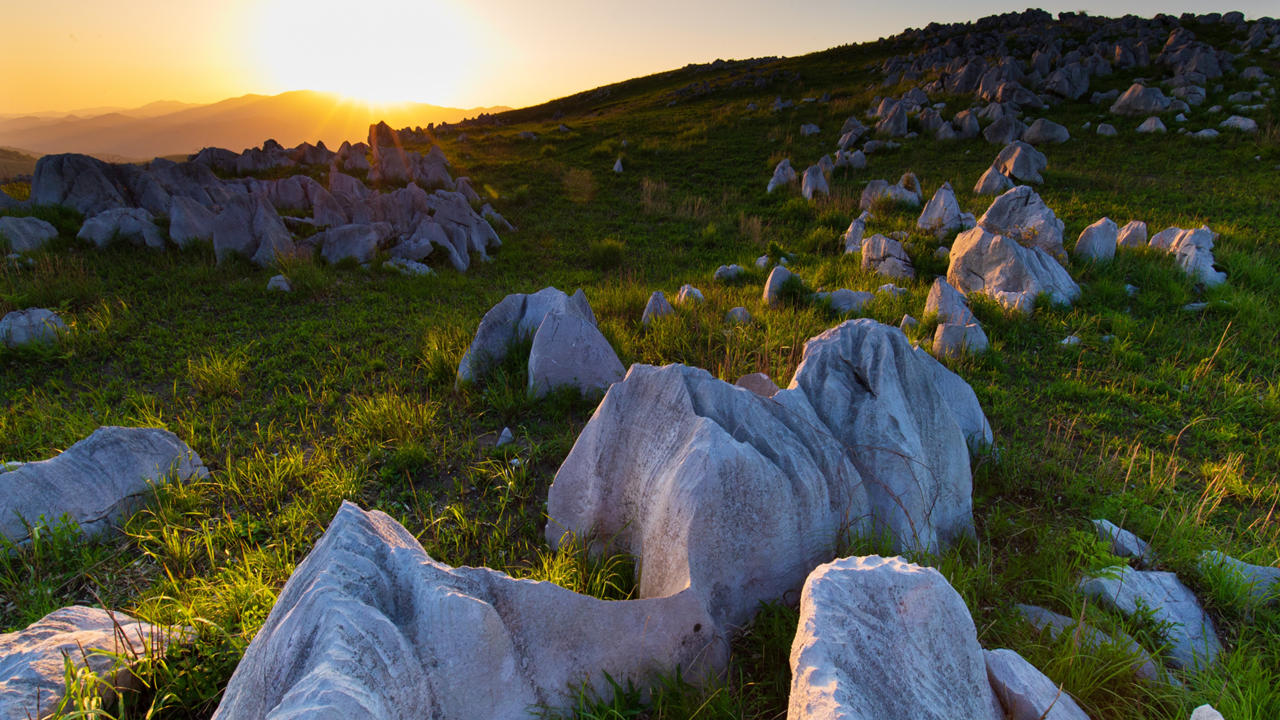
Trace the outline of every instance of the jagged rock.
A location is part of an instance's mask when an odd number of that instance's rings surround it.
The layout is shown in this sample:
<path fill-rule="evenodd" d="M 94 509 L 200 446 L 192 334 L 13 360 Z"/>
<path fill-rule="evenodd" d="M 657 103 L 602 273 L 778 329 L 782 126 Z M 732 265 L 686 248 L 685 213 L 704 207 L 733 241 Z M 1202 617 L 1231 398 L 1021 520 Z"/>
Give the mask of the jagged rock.
<path fill-rule="evenodd" d="M 258 631 L 228 685 L 214 719 L 250 718 L 429 717 L 445 720 L 526 718 L 532 706 L 566 711 L 572 705 L 573 687 L 608 699 L 612 690 L 606 678 L 643 687 L 657 681 L 659 669 L 680 666 L 695 683 L 724 667 L 728 653 L 716 639 L 716 629 L 693 590 L 647 600 L 607 602 L 581 595 L 547 582 L 516 580 L 490 568 L 450 567 L 431 559 L 413 536 L 385 513 L 363 511 L 345 501 L 327 530 L 287 582 L 262 628 Z"/>
<path fill-rule="evenodd" d="M 700 305 L 706 300 L 701 291 L 687 284 L 681 287 L 674 302 L 678 305 L 683 305 L 687 304 Z"/>
<path fill-rule="evenodd" d="M 1249 593 L 1258 601 L 1272 602 L 1276 600 L 1276 583 L 1280 581 L 1280 568 L 1248 564 L 1216 551 L 1209 551 L 1201 558 L 1201 567 L 1213 566 L 1233 572 L 1240 581 L 1248 586 Z"/>
<path fill-rule="evenodd" d="M 1010 720 L 1089 720 L 1088 715 L 1083 712 L 1071 696 L 1013 650 L 999 649 L 994 651 L 983 651 L 989 681 Z"/>
<path fill-rule="evenodd" d="M 771 398 L 781 390 L 769 376 L 762 373 L 753 373 L 742 376 L 735 382 L 735 386 L 743 388 L 748 390 L 763 398 Z"/>
<path fill-rule="evenodd" d="M 268 283 L 267 290 L 273 292 L 283 292 L 287 293 L 293 291 L 293 287 L 291 282 L 285 275 L 278 275 L 271 278 Z"/>
<path fill-rule="evenodd" d="M 23 720 L 46 717 L 56 708 L 66 691 L 66 659 L 78 668 L 87 667 L 101 684 L 97 687 L 99 697 L 108 702 L 117 690 L 129 686 L 132 679 L 126 668 L 120 666 L 112 655 L 129 657 L 144 656 L 161 659 L 173 633 L 117 612 L 73 605 L 54 611 L 23 630 L 0 635 L 0 720 Z"/>
<path fill-rule="evenodd" d="M 490 204 L 485 203 L 481 209 L 480 214 L 495 230 L 500 229 L 506 232 L 515 232 L 516 228 L 500 214 L 493 209 Z"/>
<path fill-rule="evenodd" d="M 612 170 L 616 173 L 620 173 L 624 172 L 624 170 L 621 158 L 618 158 L 615 163 Z"/>
<path fill-rule="evenodd" d="M 777 307 L 780 301 L 780 295 L 783 285 L 793 276 L 791 272 L 780 265 L 773 268 L 766 281 L 763 292 L 762 301 L 767 307 Z"/>
<path fill-rule="evenodd" d="M 185 247 L 198 240 L 213 241 L 216 216 L 197 201 L 187 197 L 172 197 L 169 236 L 179 247 Z"/>
<path fill-rule="evenodd" d="M 1118 135 L 1117 130 L 1109 124 L 1103 123 L 1100 123 L 1097 128 L 1096 133 L 1101 136 L 1108 137 L 1114 137 Z"/>
<path fill-rule="evenodd" d="M 615 351 L 597 327 L 594 315 L 582 312 L 577 303 L 569 302 L 549 312 L 535 333 L 528 363 L 529 391 L 534 397 L 542 397 L 555 388 L 570 386 L 585 394 L 602 391 L 623 378 L 625 370 Z"/>
<path fill-rule="evenodd" d="M 258 266 L 270 265 L 278 256 L 288 254 L 293 248 L 292 238 L 274 208 L 263 195 L 259 194 L 234 195 L 215 220 L 213 238 L 215 253 L 220 264 L 235 253 L 245 256 Z"/>
<path fill-rule="evenodd" d="M 208 168 L 214 168 L 226 173 L 234 173 L 236 169 L 236 164 L 240 154 L 227 149 L 212 147 L 206 147 L 196 154 L 188 156 L 188 160 L 193 163 L 202 165 Z"/>
<path fill-rule="evenodd" d="M 790 159 L 782 159 L 775 168 L 773 175 L 767 187 L 767 192 L 772 193 L 774 189 L 788 185 L 792 183 L 796 180 L 796 174 L 790 163 Z"/>
<path fill-rule="evenodd" d="M 939 357 L 954 357 L 966 353 L 983 353 L 989 348 L 989 341 L 982 327 L 976 323 L 972 324 L 945 323 L 937 326 L 933 339 L 932 352 Z"/>
<path fill-rule="evenodd" d="M 1040 184 L 1044 182 L 1041 171 L 1047 169 L 1048 163 L 1046 156 L 1026 142 L 1018 141 L 1013 141 L 998 154 L 992 166 L 1002 174 L 1011 179 L 1015 179 L 1025 182 Z"/>
<path fill-rule="evenodd" d="M 662 597 L 689 586 L 707 598 L 718 627 L 739 626 L 759 605 L 799 586 L 814 567 L 830 558 L 833 535 L 849 524 L 888 533 L 900 547 L 940 547 L 971 531 L 971 485 L 965 441 L 954 410 L 938 391 L 931 358 L 914 350 L 902 331 L 870 320 L 850 320 L 810 340 L 789 388 L 766 400 L 692 367 L 632 365 L 625 380 L 612 386 L 558 472 L 548 498 L 547 540 L 556 547 L 567 530 L 581 537 L 611 537 L 616 549 L 636 556 L 646 570 L 640 575 L 639 597 Z"/>
<path fill-rule="evenodd" d="M 935 139 L 942 141 L 953 140 L 957 138 L 957 134 L 950 122 L 943 122 L 935 133 Z"/>
<path fill-rule="evenodd" d="M 963 213 L 955 196 L 954 191 L 949 182 L 945 182 L 935 193 L 925 207 L 917 221 L 917 227 L 923 230 L 931 231 L 939 235 L 944 235 L 954 229 L 965 227 L 967 222 L 968 227 L 973 227 L 974 220 L 971 214 Z"/>
<path fill-rule="evenodd" d="M 806 581 L 800 600 L 799 628 L 791 648 L 792 677 L 788 719 L 873 718 L 877 720 L 906 720 L 955 718 L 1005 720 L 990 683 L 976 629 L 963 599 L 936 569 L 920 567 L 898 558 L 849 557 L 820 566 Z"/>
<path fill-rule="evenodd" d="M 641 322 L 647 328 L 655 318 L 672 315 L 675 313 L 674 309 L 666 299 L 663 291 L 654 291 L 649 299 L 643 312 Z"/>
<path fill-rule="evenodd" d="M 981 177 L 974 189 L 974 193 L 980 195 L 999 195 L 1012 188 L 1014 184 L 1010 178 L 1005 175 L 997 168 L 993 166 L 986 171 Z"/>
<path fill-rule="evenodd" d="M 1164 95 L 1159 87 L 1146 87 L 1136 82 L 1111 105 L 1110 110 L 1112 114 L 1128 116 L 1137 116 L 1157 114 L 1162 113 L 1168 110 L 1172 100 Z"/>
<path fill-rule="evenodd" d="M 722 265 L 714 272 L 714 279 L 718 281 L 729 282 L 736 280 L 745 274 L 745 269 L 738 265 L 734 264 L 729 266 Z"/>
<path fill-rule="evenodd" d="M 460 177 L 455 180 L 456 192 L 460 192 L 469 204 L 477 205 L 481 203 L 481 198 L 471 186 L 470 178 L 466 177 Z"/>
<path fill-rule="evenodd" d="M 1044 103 L 1036 94 L 1022 86 L 1018 81 L 1007 81 L 1000 84 L 994 99 L 1002 104 L 1011 103 L 1020 107 L 1039 109 L 1044 108 Z"/>
<path fill-rule="evenodd" d="M 1073 252 L 1078 258 L 1093 260 L 1109 260 L 1114 258 L 1119 236 L 1119 229 L 1114 221 L 1104 217 L 1084 230 L 1079 237 Z"/>
<path fill-rule="evenodd" d="M 57 204 L 69 206 L 89 218 L 110 209 L 132 206 L 127 197 L 140 170 L 134 165 L 112 165 L 84 155 L 66 154 L 62 155 L 46 155 L 38 159 L 32 181 L 30 198 L 33 205 Z"/>
<path fill-rule="evenodd" d="M 920 206 L 922 201 L 920 183 L 913 173 L 905 173 L 896 185 L 890 185 L 884 180 L 874 180 L 869 183 L 862 193 L 860 200 L 860 210 L 869 211 L 877 200 L 884 198 L 890 201 L 916 207 Z"/>
<path fill-rule="evenodd" d="M 877 134 L 892 137 L 900 137 L 907 134 L 908 124 L 908 117 L 905 102 L 895 102 L 886 113 L 881 113 L 881 118 L 876 127 Z"/>
<path fill-rule="evenodd" d="M 1104 519 L 1096 519 L 1092 521 L 1099 538 L 1107 542 L 1111 553 L 1119 557 L 1136 559 L 1143 563 L 1151 563 L 1154 559 L 1154 555 L 1148 544 L 1129 531 L 1123 529 Z"/>
<path fill-rule="evenodd" d="M 34 251 L 44 247 L 58 235 L 57 229 L 50 223 L 35 217 L 18 217 L 6 216 L 0 218 L 0 236 L 8 240 L 11 253 L 24 253 Z"/>
<path fill-rule="evenodd" d="M 997 198 L 977 222 L 978 226 L 989 232 L 1014 239 L 1023 244 L 1041 249 L 1053 257 L 1064 262 L 1066 257 L 1063 241 L 1064 224 L 1029 186 L 1020 186 L 1012 189 Z"/>
<path fill-rule="evenodd" d="M 864 241 L 861 253 L 861 268 L 894 278 L 915 278 L 915 271 L 912 262 L 902 245 L 898 241 L 876 234 Z"/>
<path fill-rule="evenodd" d="M 1150 610 L 1153 621 L 1174 623 L 1164 635 L 1170 646 L 1169 661 L 1178 668 L 1201 671 L 1214 662 L 1222 648 L 1212 622 L 1200 606 L 1194 594 L 1179 581 L 1173 572 L 1137 571 L 1126 566 L 1108 569 L 1105 575 L 1084 580 L 1081 584 L 1081 592 L 1128 615 L 1137 612 L 1140 605 Z"/>
<path fill-rule="evenodd" d="M 1147 227 L 1145 222 L 1141 221 L 1131 221 L 1121 228 L 1118 232 L 1118 245 L 1122 247 L 1141 247 L 1147 245 Z"/>
<path fill-rule="evenodd" d="M 862 243 L 866 228 L 866 224 L 871 218 L 870 213 L 864 210 L 860 216 L 851 221 L 850 225 L 842 237 L 846 254 L 861 252 Z"/>
<path fill-rule="evenodd" d="M 564 309 L 569 305 L 573 305 L 571 312 L 581 315 L 595 326 L 595 319 L 585 295 L 580 289 L 570 296 L 552 286 L 529 295 L 519 293 L 509 295 L 487 312 L 482 320 L 470 346 L 460 363 L 457 374 L 457 385 L 481 380 L 496 366 L 502 362 L 511 348 L 519 342 L 533 338 L 550 312 Z"/>
<path fill-rule="evenodd" d="M 1050 255 L 1038 247 L 1024 247 L 1015 241 L 979 227 L 960 234 L 951 249 L 947 281 L 962 293 L 981 292 L 990 296 L 1005 308 L 1029 314 L 1033 309 L 1036 296 L 1044 292 L 1056 303 L 1069 304 L 1079 296 L 1080 290 L 1065 269 Z"/>
<path fill-rule="evenodd" d="M 1022 141 L 1031 145 L 1037 145 L 1053 143 L 1058 144 L 1065 142 L 1070 139 L 1069 131 L 1065 126 L 1052 122 L 1044 118 L 1039 118 L 1028 127 L 1021 137 Z"/>
<path fill-rule="evenodd" d="M 12 349 L 30 344 L 40 344 L 49 345 L 56 344 L 61 336 L 69 331 L 62 319 L 54 312 L 39 308 L 29 308 L 23 310 L 8 312 L 0 321 L 0 341 L 7 347 Z"/>
<path fill-rule="evenodd" d="M 817 164 L 806 169 L 803 176 L 802 189 L 802 196 L 807 200 L 812 200 L 815 194 L 829 195 L 830 191 L 822 167 Z"/>
<path fill-rule="evenodd" d="M 1089 89 L 1089 74 L 1080 63 L 1071 63 L 1050 73 L 1046 79 L 1044 87 L 1047 92 L 1066 98 L 1074 100 L 1079 99 Z"/>
<path fill-rule="evenodd" d="M 335 263 L 348 258 L 354 259 L 356 263 L 366 263 L 373 259 L 380 239 L 377 231 L 372 225 L 358 224 L 350 224 L 324 231 L 317 239 L 323 257 L 330 263 Z"/>
<path fill-rule="evenodd" d="M 1167 131 L 1166 127 L 1159 118 L 1152 116 L 1138 126 L 1135 131 L 1138 133 L 1163 133 Z"/>
<path fill-rule="evenodd" d="M 420 261 L 428 256 L 438 247 L 443 249 L 448 256 L 451 263 L 458 272 L 464 272 L 469 268 L 470 258 L 468 252 L 469 244 L 465 238 L 459 237 L 455 243 L 445 228 L 430 218 L 423 218 L 411 236 L 390 249 L 389 254 L 394 258 L 415 261 Z M 462 235 L 461 231 L 454 233 L 455 237 Z"/>
<path fill-rule="evenodd" d="M 1170 242 L 1169 250 L 1175 257 L 1177 264 L 1189 275 L 1208 286 L 1216 286 L 1226 282 L 1226 274 L 1215 269 L 1212 251 L 1215 236 L 1206 226 L 1196 230 L 1185 230 L 1178 233 Z"/>
<path fill-rule="evenodd" d="M 969 309 L 966 297 L 943 278 L 936 278 L 927 297 L 924 312 L 926 317 L 931 314 L 935 315 L 940 324 L 953 323 L 963 325 L 978 325 L 978 321 Z"/>
<path fill-rule="evenodd" d="M 971 139 L 976 137 L 981 133 L 979 121 L 972 112 L 966 110 L 955 115 L 952 122 L 957 126 L 956 134 L 956 138 L 962 140 Z"/>
<path fill-rule="evenodd" d="M 29 529 L 22 521 L 33 524 L 42 518 L 52 523 L 65 516 L 77 524 L 82 533 L 92 536 L 103 532 L 140 505 L 153 486 L 174 479 L 178 481 L 205 477 L 208 473 L 198 455 L 172 433 L 156 428 L 101 427 L 51 460 L 28 463 L 4 475 L 4 482 L 0 484 L 0 534 L 12 542 L 25 543 L 29 537 Z"/>
<path fill-rule="evenodd" d="M 1077 638 L 1081 648 L 1091 651 L 1104 644 L 1112 644 L 1122 649 L 1133 658 L 1131 668 L 1139 679 L 1155 683 L 1165 678 L 1160 668 L 1148 653 L 1129 635 L 1121 631 L 1113 637 L 1099 631 L 1087 623 L 1078 623 L 1076 619 L 1058 614 L 1037 606 L 1020 604 L 1016 606 L 1025 619 L 1041 632 L 1048 632 L 1052 639 L 1057 639 L 1064 631 Z"/>
<path fill-rule="evenodd" d="M 1007 115 L 994 122 L 983 131 L 984 138 L 991 143 L 1006 145 L 1021 138 L 1026 129 L 1024 124 L 1012 115 Z"/>
<path fill-rule="evenodd" d="M 115 208 L 98 214 L 86 221 L 77 235 L 78 239 L 91 242 L 100 249 L 115 239 L 155 249 L 163 249 L 165 245 L 164 237 L 154 223 L 153 218 L 147 210 L 140 208 Z"/>
<path fill-rule="evenodd" d="M 1219 125 L 1220 128 L 1239 131 L 1249 133 L 1256 133 L 1258 130 L 1258 125 L 1256 121 L 1252 119 L 1239 116 L 1232 116 L 1226 120 L 1222 121 Z"/>
<path fill-rule="evenodd" d="M 860 150 L 855 150 L 852 152 L 838 150 L 836 156 L 834 167 L 847 167 L 851 169 L 858 170 L 865 169 L 867 163 L 865 154 Z"/>
<path fill-rule="evenodd" d="M 737 324 L 745 325 L 753 323 L 753 318 L 747 309 L 739 306 L 728 311 L 726 315 L 726 322 L 730 324 Z"/>

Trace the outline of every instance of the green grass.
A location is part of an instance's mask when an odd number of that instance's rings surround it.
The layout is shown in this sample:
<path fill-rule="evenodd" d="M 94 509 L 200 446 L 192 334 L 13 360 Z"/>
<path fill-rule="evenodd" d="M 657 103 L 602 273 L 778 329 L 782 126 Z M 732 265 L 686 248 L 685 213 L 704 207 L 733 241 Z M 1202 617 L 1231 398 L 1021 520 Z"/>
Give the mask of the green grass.
<path fill-rule="evenodd" d="M 758 371 L 787 386 L 808 339 L 844 319 L 805 297 L 807 288 L 874 290 L 889 280 L 864 272 L 838 241 L 868 181 L 916 172 L 928 195 L 949 180 L 964 210 L 980 215 L 991 201 L 969 192 L 998 150 L 980 139 L 941 144 L 921 137 L 870 156 L 867 170 L 834 172 L 829 196 L 807 204 L 794 188 L 764 193 L 773 165 L 786 156 L 799 171 L 831 152 L 836 127 L 871 104 L 869 63 L 899 51 L 867 44 L 774 61 L 780 79 L 800 70 L 803 81 L 712 93 L 668 108 L 670 91 L 715 75 L 684 70 L 621 82 L 606 97 L 517 110 L 450 160 L 518 227 L 491 263 L 474 262 L 465 276 L 446 268 L 424 281 L 290 257 L 269 270 L 216 262 L 207 244 L 161 254 L 127 247 L 98 252 L 75 243 L 81 217 L 52 207 L 25 210 L 53 222 L 61 235 L 33 269 L 0 269 L 0 311 L 36 306 L 58 309 L 74 333 L 47 353 L 0 350 L 0 460 L 45 459 L 105 424 L 166 426 L 199 452 L 213 473 L 205 482 L 161 487 L 119 536 L 86 543 L 58 528 L 0 561 L 0 632 L 22 627 L 49 610 L 72 603 L 104 604 L 140 618 L 198 628 L 198 639 L 166 669 L 143 666 L 149 689 L 129 702 L 142 708 L 162 697 L 165 717 L 207 717 L 237 660 L 264 620 L 281 588 L 344 499 L 387 512 L 415 534 L 432 557 L 453 565 L 482 565 L 615 599 L 632 593 L 631 559 L 548 551 L 542 536 L 547 488 L 599 399 L 558 392 L 536 402 L 527 394 L 527 343 L 480 384 L 454 390 L 454 371 L 484 313 L 509 292 L 582 288 L 623 363 L 690 363 L 728 381 Z M 1122 136 L 1104 139 L 1078 128 L 1100 119 L 1097 105 L 1071 102 L 1045 112 L 1077 137 L 1045 150 L 1050 164 L 1038 192 L 1066 224 L 1067 245 L 1098 217 L 1145 220 L 1151 230 L 1208 223 L 1220 236 L 1214 253 L 1230 280 L 1219 289 L 1197 289 L 1165 254 L 1122 251 L 1112 263 L 1071 265 L 1085 292 L 1073 308 L 1041 306 L 1031 318 L 1008 317 L 989 301 L 972 304 L 991 340 L 991 352 L 946 361 L 973 386 L 995 430 L 997 449 L 974 464 L 975 541 L 918 561 L 939 568 L 966 600 L 985 648 L 1013 647 L 1074 695 L 1094 718 L 1182 718 L 1207 701 L 1232 718 L 1280 716 L 1280 616 L 1198 563 L 1205 549 L 1266 565 L 1280 557 L 1280 353 L 1276 353 L 1280 254 L 1280 134 L 1264 110 L 1258 137 L 1226 133 L 1213 143 L 1132 135 L 1136 121 L 1113 119 Z M 1138 683 L 1115 648 L 1090 651 L 1040 636 L 1019 619 L 1013 603 L 1032 603 L 1132 634 L 1156 652 L 1161 628 L 1086 604 L 1074 588 L 1081 573 L 1114 563 L 1087 525 L 1095 517 L 1111 518 L 1153 543 L 1161 570 L 1176 571 L 1207 607 L 1227 648 L 1218 666 L 1171 689 Z M 732 671 L 719 687 L 694 688 L 674 674 L 648 698 L 623 686 L 613 704 L 582 694 L 576 717 L 780 717 L 785 710 L 794 610 L 777 604 L 734 642 Z M 882 205 L 867 233 L 904 232 L 918 275 L 901 298 L 881 293 L 857 315 L 896 325 L 905 312 L 921 320 L 929 285 L 947 266 L 932 253 L 950 241 L 914 229 L 918 210 Z M 784 256 L 800 279 L 778 309 L 763 307 L 759 255 Z M 644 327 L 638 321 L 651 291 L 673 294 L 686 282 L 702 289 L 707 301 Z M 744 108 L 825 93 L 836 98 L 776 114 Z M 1244 86 L 1228 76 L 1225 90 L 1189 113 L 1194 126 L 1210 124 L 1204 110 Z M 1094 79 L 1091 91 L 1128 87 L 1137 70 Z M 735 262 L 748 270 L 735 284 L 712 283 L 714 269 Z M 723 314 L 741 304 L 756 320 L 728 329 Z M 876 543 L 851 539 L 832 554 L 880 551 Z M 296 292 L 267 293 L 268 278 L 289 275 Z M 574 132 L 560 135 L 550 115 L 562 105 Z M 495 449 L 491 438 L 509 426 L 520 441 Z M 626 138 L 626 173 L 608 170 Z M 825 131 L 805 139 L 797 129 L 809 121 Z M 1201 314 L 1180 311 L 1192 300 L 1210 303 Z M 524 129 L 544 138 L 535 144 L 514 139 Z M 1070 349 L 1057 343 L 1073 332 L 1084 340 Z M 967 106 L 960 98 L 947 98 L 949 113 Z M 1273 76 L 1277 61 L 1254 57 Z"/>

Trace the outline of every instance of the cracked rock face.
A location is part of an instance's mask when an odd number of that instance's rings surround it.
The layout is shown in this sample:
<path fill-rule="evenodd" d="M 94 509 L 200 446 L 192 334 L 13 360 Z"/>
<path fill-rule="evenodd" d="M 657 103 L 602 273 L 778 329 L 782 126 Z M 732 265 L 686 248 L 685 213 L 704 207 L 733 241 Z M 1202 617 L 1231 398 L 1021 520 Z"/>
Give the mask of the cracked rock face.
<path fill-rule="evenodd" d="M 961 597 L 936 569 L 920 567 L 900 559 L 872 556 L 841 559 L 818 567 L 805 583 L 801 597 L 799 628 L 791 649 L 792 680 L 788 720 L 833 720 L 844 718 L 887 720 L 1001 720 L 1005 717 L 989 681 L 986 664 L 972 619 Z"/>
<path fill-rule="evenodd" d="M 1013 239 L 1026 246 L 1038 248 L 1061 262 L 1065 262 L 1067 257 L 1063 244 L 1063 234 L 1065 225 L 1044 202 L 1032 188 L 1020 185 L 999 196 L 977 222 L 978 226 L 990 232 Z"/>
<path fill-rule="evenodd" d="M 947 282 L 963 293 L 981 292 L 990 296 L 1005 308 L 1030 314 L 1033 309 L 1036 296 L 1045 292 L 1055 303 L 1070 304 L 1079 296 L 1080 288 L 1058 262 L 1038 247 L 1025 247 L 1010 239 L 979 227 L 960 234 L 951 248 Z"/>
<path fill-rule="evenodd" d="M 97 535 L 112 527 L 116 521 L 137 507 L 153 486 L 173 477 L 179 481 L 207 476 L 207 472 L 199 456 L 175 435 L 165 430 L 153 428 L 103 427 L 52 459 L 24 464 L 17 469 L 3 474 L 0 484 L 0 534 L 17 544 L 30 538 L 22 518 L 33 524 L 42 517 L 53 523 L 66 514 L 87 535 Z"/>
<path fill-rule="evenodd" d="M 546 538 L 555 547 L 566 533 L 611 538 L 616 548 L 641 558 L 640 597 L 664 597 L 691 586 L 704 601 L 719 627 L 740 626 L 763 600 L 773 600 L 799 587 L 810 570 L 829 558 L 836 532 L 851 526 L 889 533 L 900 547 L 940 547 L 971 531 L 971 484 L 965 435 L 956 416 L 982 416 L 975 398 L 945 398 L 937 387 L 935 360 L 913 349 L 901 331 L 869 320 L 853 320 L 811 339 L 791 385 L 768 398 L 716 379 L 703 370 L 677 365 L 661 367 L 634 364 L 624 380 L 611 388 L 557 474 L 549 494 Z"/>
<path fill-rule="evenodd" d="M 607 699 L 612 692 L 604 674 L 625 685 L 629 680 L 643 687 L 678 666 L 695 682 L 724 667 L 728 652 L 697 597 L 690 590 L 659 598 L 627 601 L 600 601 L 545 582 L 518 580 L 488 568 L 453 568 L 431 559 L 411 534 L 387 515 L 344 503 L 319 542 L 290 578 L 231 679 L 214 718 L 221 720 L 360 717 L 518 720 L 529 717 L 529 709 L 540 705 L 563 710 L 571 705 L 570 693 L 584 684 Z"/>

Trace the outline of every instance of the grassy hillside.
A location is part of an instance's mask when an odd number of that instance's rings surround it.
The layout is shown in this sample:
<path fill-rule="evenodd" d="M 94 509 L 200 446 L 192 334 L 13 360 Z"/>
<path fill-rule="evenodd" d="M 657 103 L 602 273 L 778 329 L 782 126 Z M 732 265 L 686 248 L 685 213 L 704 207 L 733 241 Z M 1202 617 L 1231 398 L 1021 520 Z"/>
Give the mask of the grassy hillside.
<path fill-rule="evenodd" d="M 34 171 L 37 158 L 15 150 L 0 148 L 0 180 L 6 180 L 19 175 L 31 175 Z"/>
<path fill-rule="evenodd" d="M 540 539 L 547 488 L 597 401 L 563 394 L 531 402 L 519 357 L 481 386 L 455 392 L 453 373 L 483 313 L 508 293 L 582 287 L 623 363 L 690 363 L 729 381 L 758 370 L 787 386 L 807 339 L 845 319 L 820 305 L 798 302 L 774 311 L 759 302 L 765 275 L 751 264 L 774 243 L 795 255 L 791 266 L 811 288 L 874 290 L 887 280 L 864 272 L 838 241 L 868 181 L 916 172 L 928 194 L 950 181 L 964 209 L 979 216 L 991 201 L 969 192 L 1000 148 L 981 139 L 943 143 L 923 136 L 870 156 L 866 171 L 837 170 L 830 195 L 809 204 L 796 191 L 764 192 L 775 163 L 786 157 L 800 170 L 831 152 L 844 119 L 870 108 L 881 77 L 867 66 L 903 50 L 872 43 L 780 60 L 753 69 L 771 83 L 731 90 L 732 69 L 684 68 L 504 115 L 509 125 L 439 138 L 449 158 L 517 227 L 493 262 L 421 280 L 300 261 L 278 269 L 215 264 L 209 247 L 155 254 L 127 247 L 98 252 L 73 243 L 81 219 L 61 210 L 37 209 L 62 231 L 58 245 L 29 270 L 0 269 L 0 313 L 25 306 L 57 307 L 78 332 L 56 351 L 0 351 L 0 459 L 21 461 L 47 458 L 104 424 L 165 426 L 190 443 L 214 471 L 207 482 L 161 489 L 118 538 L 86 543 L 53 529 L 38 544 L 0 559 L 0 627 L 17 629 L 68 603 L 101 603 L 147 619 L 197 626 L 200 643 L 147 675 L 157 685 L 135 701 L 163 703 L 172 717 L 207 717 L 240 654 L 268 614 L 277 593 L 344 498 L 394 515 L 442 562 L 492 567 L 623 597 L 631 588 L 625 561 L 601 567 L 573 553 L 551 556 Z M 1044 149 L 1050 162 L 1040 194 L 1066 224 L 1067 244 L 1099 217 L 1146 220 L 1151 230 L 1207 224 L 1221 236 L 1214 252 L 1229 281 L 1200 291 L 1165 254 L 1137 249 L 1103 265 L 1071 264 L 1084 293 L 1073 308 L 1043 306 L 1027 319 L 975 301 L 993 349 L 947 363 L 974 387 L 995 430 L 997 450 L 976 462 L 974 501 L 977 538 L 940 556 L 912 558 L 940 569 L 966 600 L 985 648 L 1013 647 L 1073 694 L 1093 718 L 1183 718 L 1207 701 L 1232 719 L 1280 715 L 1280 614 L 1248 602 L 1240 586 L 1197 570 L 1199 553 L 1212 548 L 1253 563 L 1272 564 L 1280 553 L 1279 328 L 1280 132 L 1264 111 L 1256 137 L 1227 132 L 1213 142 L 1132 134 L 1141 119 L 1103 118 L 1104 108 L 1081 101 L 1042 113 L 1072 130 L 1072 141 Z M 1087 522 L 1101 516 L 1123 524 L 1154 545 L 1160 569 L 1176 571 L 1208 608 L 1228 649 L 1218 666 L 1175 687 L 1143 685 L 1117 649 L 1095 655 L 1033 633 L 1012 607 L 1025 602 L 1128 631 L 1154 652 L 1161 646 L 1160 627 L 1110 616 L 1073 591 L 1080 573 L 1116 563 Z M 780 604 L 766 610 L 734 647 L 735 666 L 725 686 L 698 690 L 673 679 L 645 711 L 652 717 L 782 717 L 795 612 Z M 871 232 L 907 231 L 919 277 L 902 297 L 881 294 L 859 314 L 896 325 L 905 313 L 923 320 L 918 337 L 932 335 L 923 307 L 930 283 L 947 268 L 933 253 L 943 241 L 915 230 L 916 211 L 879 206 Z M 708 302 L 644 329 L 639 318 L 650 291 L 673 293 L 686 282 L 702 289 Z M 635 717 L 642 698 L 623 692 L 612 709 L 583 702 L 581 717 Z M 713 283 L 715 267 L 733 262 L 749 268 L 740 284 Z M 730 330 L 721 319 L 735 305 L 747 306 L 758 324 Z M 282 270 L 301 288 L 290 295 L 266 293 L 267 280 Z M 1127 89 L 1137 70 L 1096 79 L 1091 90 Z M 1204 127 L 1204 110 L 1245 85 L 1231 80 L 1190 115 Z M 870 540 L 853 538 L 833 553 L 888 552 Z M 1103 120 L 1121 133 L 1108 139 L 1079 128 Z M 504 425 L 516 432 L 517 444 L 493 447 Z M 778 95 L 798 106 L 775 114 L 768 109 Z M 1276 76 L 1280 64 L 1261 55 L 1253 60 Z M 967 106 L 967 99 L 946 98 L 949 113 Z M 801 137 L 805 122 L 822 128 L 817 136 Z M 716 91 L 688 98 L 704 82 Z"/>

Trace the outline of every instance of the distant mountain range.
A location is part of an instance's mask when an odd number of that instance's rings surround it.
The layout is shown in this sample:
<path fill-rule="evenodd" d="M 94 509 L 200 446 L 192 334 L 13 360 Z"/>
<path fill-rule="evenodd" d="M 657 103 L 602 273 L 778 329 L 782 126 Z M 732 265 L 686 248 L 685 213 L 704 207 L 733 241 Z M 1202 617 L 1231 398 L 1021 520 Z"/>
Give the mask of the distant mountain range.
<path fill-rule="evenodd" d="M 204 147 L 217 146 L 237 151 L 261 145 L 265 139 L 274 139 L 287 147 L 306 142 L 323 141 L 333 150 L 345 140 L 355 142 L 367 138 L 368 126 L 381 120 L 396 128 L 457 121 L 483 113 L 503 112 L 512 108 L 504 107 L 457 109 L 418 103 L 400 103 L 374 107 L 333 94 L 303 90 L 272 96 L 248 95 L 208 105 L 192 105 L 164 100 L 134 109 L 90 108 L 68 116 L 50 113 L 0 118 L 0 144 L 38 154 L 75 152 L 124 161 L 148 160 L 155 157 L 193 153 Z"/>

